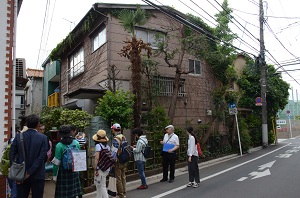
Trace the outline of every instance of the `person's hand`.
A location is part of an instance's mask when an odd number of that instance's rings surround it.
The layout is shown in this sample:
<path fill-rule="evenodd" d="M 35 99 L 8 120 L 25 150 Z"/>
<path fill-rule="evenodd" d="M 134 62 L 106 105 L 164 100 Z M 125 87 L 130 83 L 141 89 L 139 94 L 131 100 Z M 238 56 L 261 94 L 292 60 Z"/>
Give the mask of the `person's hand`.
<path fill-rule="evenodd" d="M 160 144 L 164 144 L 164 142 L 162 141 L 160 141 Z"/>
<path fill-rule="evenodd" d="M 99 174 L 97 170 L 95 170 L 94 173 L 95 176 L 98 176 Z"/>
<path fill-rule="evenodd" d="M 170 150 L 168 150 L 168 153 L 172 153 L 173 152 L 170 148 Z"/>
<path fill-rule="evenodd" d="M 189 155 L 188 162 L 191 162 L 192 161 L 192 157 L 190 156 Z"/>
<path fill-rule="evenodd" d="M 57 176 L 53 176 L 53 178 L 52 178 L 55 183 L 56 183 L 57 179 Z"/>

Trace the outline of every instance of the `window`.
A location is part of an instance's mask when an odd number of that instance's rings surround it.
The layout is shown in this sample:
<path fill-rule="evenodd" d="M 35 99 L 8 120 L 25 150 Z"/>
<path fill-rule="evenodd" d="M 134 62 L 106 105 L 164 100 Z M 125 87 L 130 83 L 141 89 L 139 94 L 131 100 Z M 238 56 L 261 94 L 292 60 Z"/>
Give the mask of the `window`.
<path fill-rule="evenodd" d="M 76 76 L 84 72 L 84 51 L 82 46 L 81 48 L 72 55 L 71 56 L 69 60 L 70 61 L 69 74 L 70 79 L 71 79 Z"/>
<path fill-rule="evenodd" d="M 93 36 L 93 51 L 95 51 L 103 45 L 106 41 L 106 27 L 104 27 L 100 29 L 99 33 L 96 34 L 94 38 Z"/>
<path fill-rule="evenodd" d="M 25 98 L 24 95 L 16 95 L 15 98 L 15 108 L 22 109 L 24 109 L 25 105 L 24 107 L 25 102 Z"/>
<path fill-rule="evenodd" d="M 151 47 L 154 49 L 157 49 L 157 45 L 156 34 L 160 34 L 163 35 L 163 33 L 155 31 L 148 30 L 144 29 L 136 29 L 135 32 L 137 39 L 141 39 L 145 42 L 151 43 Z M 163 39 L 164 41 L 164 36 L 162 37 Z"/>
<path fill-rule="evenodd" d="M 200 75 L 201 73 L 201 66 L 200 61 L 197 60 L 193 60 L 189 59 L 189 74 L 193 74 Z"/>
<path fill-rule="evenodd" d="M 153 79 L 153 87 L 157 95 L 162 96 L 170 96 L 173 94 L 174 82 L 174 78 L 168 77 L 155 76 Z M 185 96 L 185 83 L 184 85 L 185 80 L 184 79 L 180 79 L 180 81 L 181 87 L 180 85 L 178 96 L 183 97 Z"/>

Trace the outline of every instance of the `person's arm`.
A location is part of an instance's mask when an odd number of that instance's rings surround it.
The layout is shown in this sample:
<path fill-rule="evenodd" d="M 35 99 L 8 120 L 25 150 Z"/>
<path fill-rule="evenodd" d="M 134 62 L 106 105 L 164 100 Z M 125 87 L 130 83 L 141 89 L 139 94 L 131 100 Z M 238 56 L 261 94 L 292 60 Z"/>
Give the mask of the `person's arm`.
<path fill-rule="evenodd" d="M 135 153 L 139 153 L 142 152 L 143 144 L 142 145 L 142 140 L 138 140 L 137 143 L 136 147 L 134 148 L 133 149 L 134 154 Z"/>
<path fill-rule="evenodd" d="M 44 165 L 45 156 L 47 156 L 48 144 L 46 136 L 43 135 L 42 138 L 43 136 L 42 140 L 41 149 L 37 158 L 32 165 L 27 171 L 27 172 L 29 176 L 33 174 L 43 163 Z"/>
<path fill-rule="evenodd" d="M 195 140 L 193 136 L 190 136 L 189 139 L 189 141 L 187 153 L 188 156 L 191 157 L 195 151 Z"/>
<path fill-rule="evenodd" d="M 94 168 L 94 172 L 95 176 L 98 176 L 97 166 L 99 159 L 100 155 L 100 151 L 96 151 L 95 153 Z"/>
<path fill-rule="evenodd" d="M 114 137 L 112 144 L 113 145 L 111 149 L 111 153 L 115 160 L 116 160 L 117 156 L 118 149 L 119 147 L 119 143 L 117 139 L 115 138 Z"/>
<path fill-rule="evenodd" d="M 17 143 L 18 143 L 20 135 L 18 134 L 17 134 L 15 139 L 14 140 L 11 144 L 9 156 L 10 162 L 10 167 L 15 159 L 15 157 L 18 151 Z"/>
<path fill-rule="evenodd" d="M 62 144 L 60 143 L 59 142 L 56 146 L 55 151 L 55 155 L 52 161 L 53 165 L 53 180 L 56 181 L 59 167 L 61 163 L 62 155 L 63 151 L 62 148 Z"/>

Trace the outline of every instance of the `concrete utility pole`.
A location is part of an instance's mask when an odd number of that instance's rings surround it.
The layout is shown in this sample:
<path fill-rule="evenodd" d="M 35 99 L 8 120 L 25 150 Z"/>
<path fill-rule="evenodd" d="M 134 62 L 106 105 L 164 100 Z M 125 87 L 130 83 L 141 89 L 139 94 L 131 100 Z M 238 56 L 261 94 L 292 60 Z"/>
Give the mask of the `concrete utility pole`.
<path fill-rule="evenodd" d="M 263 147 L 267 147 L 268 145 L 268 134 L 267 115 L 267 111 L 266 92 L 266 87 L 267 83 L 266 74 L 266 69 L 265 54 L 264 37 L 263 33 L 264 29 L 263 27 L 264 17 L 263 4 L 262 0 L 259 0 L 259 12 L 260 32 L 260 49 L 259 62 L 261 69 L 261 88 L 262 108 L 262 139 Z"/>

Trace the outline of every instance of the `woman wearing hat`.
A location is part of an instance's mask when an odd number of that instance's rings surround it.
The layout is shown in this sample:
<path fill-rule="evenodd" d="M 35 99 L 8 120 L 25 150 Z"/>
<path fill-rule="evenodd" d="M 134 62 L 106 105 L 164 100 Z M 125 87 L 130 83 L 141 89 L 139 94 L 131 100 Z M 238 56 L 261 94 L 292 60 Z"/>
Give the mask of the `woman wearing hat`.
<path fill-rule="evenodd" d="M 78 142 L 78 141 L 74 139 L 72 135 L 70 126 L 66 125 L 62 125 L 59 130 L 59 134 L 62 139 L 61 140 L 56 146 L 55 151 L 55 156 L 52 161 L 53 165 L 53 180 L 56 181 L 55 196 L 55 198 L 63 198 L 61 197 L 67 198 L 82 197 L 82 190 L 80 181 L 79 172 L 74 172 L 71 170 L 65 170 L 63 167 L 62 163 L 63 153 L 67 147 L 67 145 L 75 145 L 79 150 L 80 146 Z"/>
<path fill-rule="evenodd" d="M 107 136 L 106 135 L 106 131 L 104 130 L 98 130 L 98 132 L 92 137 L 95 143 L 95 149 L 94 174 L 94 183 L 97 189 L 97 198 L 108 198 L 108 195 L 106 185 L 106 178 L 109 172 L 110 168 L 109 168 L 105 171 L 100 170 L 98 166 L 97 166 L 99 159 L 100 155 L 100 151 L 103 149 L 106 149 L 110 151 L 110 147 L 107 143 L 109 140 Z"/>

